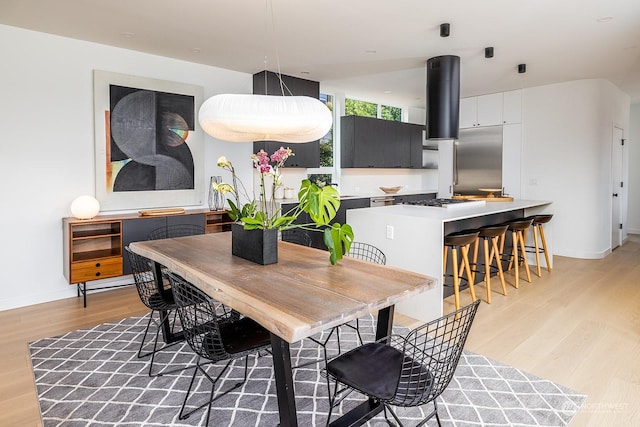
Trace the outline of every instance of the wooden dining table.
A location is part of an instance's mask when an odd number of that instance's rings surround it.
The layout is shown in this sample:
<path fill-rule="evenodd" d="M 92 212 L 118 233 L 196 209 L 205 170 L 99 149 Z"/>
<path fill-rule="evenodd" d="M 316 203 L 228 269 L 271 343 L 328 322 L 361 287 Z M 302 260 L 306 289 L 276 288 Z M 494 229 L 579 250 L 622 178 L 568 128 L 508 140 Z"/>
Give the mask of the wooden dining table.
<path fill-rule="evenodd" d="M 279 242 L 277 264 L 260 265 L 231 254 L 231 233 L 227 232 L 131 243 L 131 250 L 175 272 L 216 300 L 255 320 L 271 333 L 273 364 L 281 427 L 298 426 L 290 351 L 290 344 L 354 319 L 377 312 L 376 338 L 382 338 L 390 334 L 393 323 L 394 304 L 431 289 L 437 281 L 433 278 L 408 271 L 346 257 L 336 265 L 330 265 L 328 252 L 286 242 Z M 369 399 L 330 425 L 361 425 L 381 411 L 383 406 Z"/>

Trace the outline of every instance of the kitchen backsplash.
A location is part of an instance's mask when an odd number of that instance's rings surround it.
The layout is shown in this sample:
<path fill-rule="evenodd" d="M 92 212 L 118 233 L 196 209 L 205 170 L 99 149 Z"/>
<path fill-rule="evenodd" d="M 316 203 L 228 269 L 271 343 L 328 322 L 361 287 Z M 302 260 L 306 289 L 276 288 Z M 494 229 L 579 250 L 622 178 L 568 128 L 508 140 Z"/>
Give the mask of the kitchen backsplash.
<path fill-rule="evenodd" d="M 403 186 L 402 191 L 411 191 L 432 190 L 438 188 L 438 175 L 437 170 L 416 170 L 404 169 L 400 170 L 388 169 L 377 169 L 373 170 L 361 169 L 342 169 L 338 189 L 342 195 L 368 195 L 385 194 L 378 188 L 381 186 L 389 187 L 398 186 Z M 285 186 L 293 187 L 297 193 L 301 180 L 307 177 L 307 171 L 304 169 L 287 169 L 286 166 L 282 169 L 283 177 L 282 179 Z"/>

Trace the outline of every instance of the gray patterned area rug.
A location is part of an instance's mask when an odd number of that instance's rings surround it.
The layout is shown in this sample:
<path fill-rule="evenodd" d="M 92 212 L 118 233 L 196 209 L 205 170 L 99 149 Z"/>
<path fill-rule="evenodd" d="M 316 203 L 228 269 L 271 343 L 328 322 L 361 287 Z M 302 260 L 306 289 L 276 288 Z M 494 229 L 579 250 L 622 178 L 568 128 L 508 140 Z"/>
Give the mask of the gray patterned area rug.
<path fill-rule="evenodd" d="M 74 331 L 57 338 L 49 338 L 30 343 L 31 358 L 41 413 L 44 426 L 185 426 L 204 425 L 205 410 L 198 411 L 186 420 L 178 420 L 178 413 L 192 374 L 192 369 L 153 378 L 148 377 L 148 358 L 138 359 L 136 353 L 148 317 L 126 318 L 116 323 L 106 323 L 90 329 Z M 438 400 L 439 414 L 444 426 L 566 426 L 586 399 L 585 395 L 465 350 L 452 383 Z M 211 413 L 210 426 L 278 426 L 278 418 L 274 377 L 269 354 L 249 358 L 249 379 L 244 385 L 216 401 Z M 294 370 L 296 402 L 300 427 L 325 425 L 328 408 L 326 378 L 316 364 Z M 196 360 L 186 344 L 180 344 L 156 355 L 157 366 L 186 367 Z M 308 339 L 291 346 L 292 364 L 297 365 L 322 357 L 321 349 Z M 220 387 L 225 390 L 243 377 L 243 363 L 237 362 L 223 377 Z M 425 416 L 420 407 L 398 411 L 402 419 L 412 426 Z M 193 399 L 205 402 L 210 390 L 210 383 L 202 378 L 196 383 L 197 392 Z M 350 328 L 341 328 L 341 343 L 345 349 L 355 345 L 355 335 Z M 373 340 L 373 318 L 360 319 L 364 341 Z M 338 412 L 347 411 L 363 399 L 354 393 L 344 400 Z M 372 426 L 387 425 L 380 414 L 366 425 Z M 210 371 L 216 373 L 218 365 L 210 365 Z M 433 418 L 427 425 L 438 425 Z M 330 346 L 330 354 L 336 350 Z"/>

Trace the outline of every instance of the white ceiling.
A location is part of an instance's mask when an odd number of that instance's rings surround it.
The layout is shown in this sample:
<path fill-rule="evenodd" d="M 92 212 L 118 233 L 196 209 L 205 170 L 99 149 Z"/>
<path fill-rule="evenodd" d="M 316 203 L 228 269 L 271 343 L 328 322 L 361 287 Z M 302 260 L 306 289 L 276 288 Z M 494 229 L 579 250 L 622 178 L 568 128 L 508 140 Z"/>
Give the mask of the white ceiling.
<path fill-rule="evenodd" d="M 457 55 L 461 57 L 461 96 L 469 96 L 587 78 L 606 78 L 630 95 L 633 103 L 640 101 L 640 0 L 272 0 L 272 9 L 262 0 L 0 0 L 0 23 L 253 74 L 264 69 L 277 70 L 279 58 L 281 73 L 319 81 L 324 92 L 341 91 L 352 97 L 402 106 L 425 107 L 425 63 L 428 58 L 440 55 Z M 439 37 L 439 25 L 445 22 L 451 23 L 451 34 L 447 39 Z M 483 58 L 486 46 L 493 46 L 496 54 L 492 59 Z M 527 73 L 517 74 L 518 63 L 527 63 Z"/>

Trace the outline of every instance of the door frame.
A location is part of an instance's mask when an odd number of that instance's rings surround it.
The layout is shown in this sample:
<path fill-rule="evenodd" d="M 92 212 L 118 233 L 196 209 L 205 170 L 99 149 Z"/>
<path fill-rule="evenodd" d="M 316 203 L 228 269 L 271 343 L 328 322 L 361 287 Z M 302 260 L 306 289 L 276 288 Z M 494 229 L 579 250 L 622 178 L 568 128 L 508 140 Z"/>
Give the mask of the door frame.
<path fill-rule="evenodd" d="M 625 206 L 624 199 L 624 176 L 625 153 L 624 144 L 624 127 L 614 124 L 612 129 L 611 152 L 611 251 L 621 246 L 623 242 L 624 220 L 623 207 Z"/>

